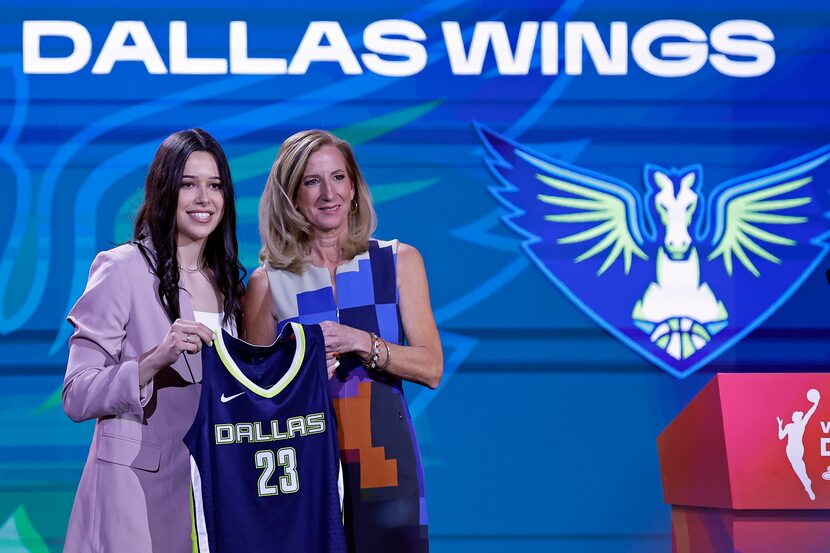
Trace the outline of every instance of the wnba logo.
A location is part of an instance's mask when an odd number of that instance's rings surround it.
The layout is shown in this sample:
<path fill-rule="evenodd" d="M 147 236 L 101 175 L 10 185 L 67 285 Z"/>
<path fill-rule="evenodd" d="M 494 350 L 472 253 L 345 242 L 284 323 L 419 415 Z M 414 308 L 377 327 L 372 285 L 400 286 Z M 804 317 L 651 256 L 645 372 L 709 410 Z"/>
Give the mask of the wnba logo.
<path fill-rule="evenodd" d="M 778 439 L 782 440 L 787 437 L 786 453 L 793 470 L 803 486 L 810 499 L 814 501 L 816 497 L 812 487 L 812 482 L 807 473 L 804 457 L 805 450 L 803 440 L 806 427 L 818 407 L 820 399 L 820 394 L 818 390 L 813 388 L 806 393 L 807 400 L 813 404 L 806 413 L 797 409 L 792 414 L 792 421 L 784 426 L 782 417 L 777 417 L 778 427 Z M 830 466 L 822 476 L 826 480 L 830 480 Z M 826 439 L 822 439 L 823 446 Z M 824 455 L 824 447 L 821 454 Z"/>

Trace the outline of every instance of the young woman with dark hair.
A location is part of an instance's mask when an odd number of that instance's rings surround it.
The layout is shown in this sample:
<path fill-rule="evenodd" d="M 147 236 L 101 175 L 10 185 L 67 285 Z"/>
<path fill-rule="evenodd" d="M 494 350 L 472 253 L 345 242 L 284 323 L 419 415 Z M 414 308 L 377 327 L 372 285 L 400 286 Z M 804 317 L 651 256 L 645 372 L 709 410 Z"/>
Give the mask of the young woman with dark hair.
<path fill-rule="evenodd" d="M 190 468 L 189 453 L 182 440 L 194 418 L 199 400 L 201 369 L 200 351 L 203 344 L 211 344 L 213 332 L 222 326 L 233 332 L 242 319 L 241 307 L 243 268 L 239 262 L 235 226 L 234 192 L 227 160 L 219 144 L 204 130 L 192 129 L 171 134 L 159 147 L 146 179 L 144 202 L 138 211 L 133 242 L 99 253 L 92 265 L 86 290 L 67 317 L 75 329 L 69 344 L 69 357 L 62 398 L 65 411 L 75 421 L 97 419 L 93 440 L 74 503 L 64 551 L 90 551 L 191 552 Z"/>
<path fill-rule="evenodd" d="M 181 182 L 186 163 L 193 152 L 205 152 L 214 158 L 217 171 L 212 186 L 223 193 L 224 215 L 220 214 L 217 227 L 200 246 L 203 255 L 202 262 L 216 280 L 217 288 L 224 293 L 224 324 L 234 316 L 239 324 L 242 314 L 239 290 L 240 276 L 244 269 L 237 258 L 235 203 L 229 166 L 221 147 L 209 134 L 199 128 L 173 134 L 161 144 L 146 180 L 145 199 L 137 213 L 134 231 L 134 243 L 138 246 L 159 279 L 159 297 L 170 319 L 174 320 L 180 317 L 178 297 L 180 266 L 174 258 L 177 250 L 187 244 L 178 244 L 176 219 L 180 188 L 190 184 Z M 151 246 L 156 252 L 151 256 L 147 246 Z"/>

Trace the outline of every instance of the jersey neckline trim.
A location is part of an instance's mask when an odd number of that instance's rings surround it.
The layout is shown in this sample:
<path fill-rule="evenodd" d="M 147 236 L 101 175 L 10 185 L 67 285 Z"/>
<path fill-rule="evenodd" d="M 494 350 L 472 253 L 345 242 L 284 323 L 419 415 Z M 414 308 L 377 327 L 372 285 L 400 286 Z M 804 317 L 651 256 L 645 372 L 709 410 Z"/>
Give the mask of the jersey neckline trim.
<path fill-rule="evenodd" d="M 306 344 L 304 330 L 301 324 L 290 322 L 296 339 L 296 348 L 294 357 L 289 368 L 279 381 L 269 388 L 262 388 L 249 379 L 240 369 L 228 351 L 224 338 L 224 332 L 220 331 L 216 333 L 215 345 L 221 361 L 230 374 L 250 391 L 264 398 L 273 398 L 286 388 L 299 372 L 305 356 Z M 271 348 L 279 341 L 279 337 L 269 346 L 263 348 Z M 263 347 L 250 344 L 235 338 L 251 347 Z"/>

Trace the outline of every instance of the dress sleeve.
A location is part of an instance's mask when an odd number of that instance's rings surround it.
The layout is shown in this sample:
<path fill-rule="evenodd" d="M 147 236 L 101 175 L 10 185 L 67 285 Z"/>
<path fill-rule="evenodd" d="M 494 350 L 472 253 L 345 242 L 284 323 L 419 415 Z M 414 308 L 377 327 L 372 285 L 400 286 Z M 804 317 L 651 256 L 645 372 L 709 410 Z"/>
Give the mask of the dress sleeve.
<path fill-rule="evenodd" d="M 140 389 L 138 381 L 138 358 L 122 359 L 122 348 L 126 335 L 126 327 L 131 313 L 130 284 L 125 273 L 122 260 L 112 251 L 99 253 L 93 262 L 85 291 L 70 312 L 66 319 L 76 328 L 69 341 L 69 355 L 62 396 L 64 410 L 72 420 L 79 421 L 128 413 L 140 414 L 152 394 L 152 382 Z"/>

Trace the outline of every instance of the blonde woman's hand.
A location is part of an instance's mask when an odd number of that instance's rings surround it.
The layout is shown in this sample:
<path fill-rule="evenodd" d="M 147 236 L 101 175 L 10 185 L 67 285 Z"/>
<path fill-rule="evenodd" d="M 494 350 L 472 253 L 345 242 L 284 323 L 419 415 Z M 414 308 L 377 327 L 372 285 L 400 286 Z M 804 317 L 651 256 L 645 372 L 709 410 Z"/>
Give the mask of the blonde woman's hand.
<path fill-rule="evenodd" d="M 342 353 L 352 352 L 363 358 L 369 355 L 372 347 L 372 341 L 368 332 L 345 325 L 340 324 L 333 321 L 325 321 L 320 324 L 325 342 L 325 348 L 327 353 L 337 352 Z"/>
<path fill-rule="evenodd" d="M 339 357 L 339 352 L 327 352 L 326 355 L 327 371 L 328 379 L 332 378 L 340 364 Z"/>

